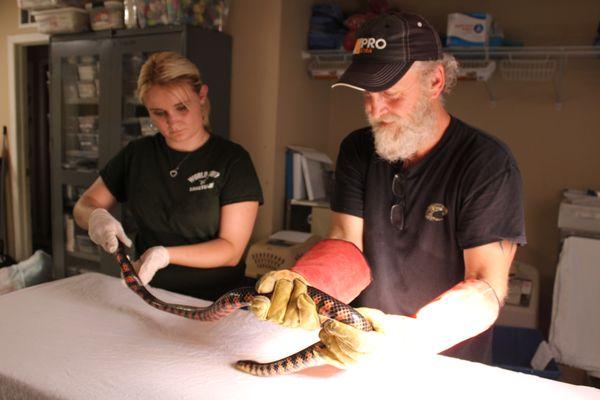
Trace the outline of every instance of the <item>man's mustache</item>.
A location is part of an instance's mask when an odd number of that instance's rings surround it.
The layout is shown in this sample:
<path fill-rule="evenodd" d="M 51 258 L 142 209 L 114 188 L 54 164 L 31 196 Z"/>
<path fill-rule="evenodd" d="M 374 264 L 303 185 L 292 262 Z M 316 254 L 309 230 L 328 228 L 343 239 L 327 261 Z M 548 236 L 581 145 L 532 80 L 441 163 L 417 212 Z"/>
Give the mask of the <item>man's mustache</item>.
<path fill-rule="evenodd" d="M 399 117 L 391 115 L 387 115 L 385 116 L 374 118 L 369 118 L 369 120 L 372 126 L 379 126 L 384 124 L 401 123 L 402 119 Z"/>

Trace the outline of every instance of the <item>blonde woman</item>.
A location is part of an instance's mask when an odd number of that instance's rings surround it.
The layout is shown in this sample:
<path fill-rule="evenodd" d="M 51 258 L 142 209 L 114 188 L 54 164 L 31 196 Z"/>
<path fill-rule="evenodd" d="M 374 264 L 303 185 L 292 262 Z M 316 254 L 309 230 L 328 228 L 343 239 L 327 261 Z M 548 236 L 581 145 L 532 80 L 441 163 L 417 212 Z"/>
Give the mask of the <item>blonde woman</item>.
<path fill-rule="evenodd" d="M 208 129 L 209 113 L 208 87 L 202 81 L 197 67 L 186 58 L 174 52 L 162 52 L 151 55 L 142 67 L 138 81 L 137 95 L 148 111 L 152 121 L 161 133 L 133 141 L 120 151 L 100 172 L 100 176 L 81 197 L 74 209 L 74 216 L 79 226 L 88 230 L 91 239 L 109 253 L 116 252 L 117 238 L 129 245 L 132 241 L 125 235 L 122 225 L 107 211 L 118 202 L 127 204 L 139 228 L 135 241 L 135 248 L 140 257 L 134 264 L 143 282 L 173 291 L 206 299 L 212 300 L 237 284 L 244 277 L 240 261 L 253 229 L 259 205 L 263 202 L 261 188 L 250 157 L 242 147 L 218 136 L 212 135 Z"/>

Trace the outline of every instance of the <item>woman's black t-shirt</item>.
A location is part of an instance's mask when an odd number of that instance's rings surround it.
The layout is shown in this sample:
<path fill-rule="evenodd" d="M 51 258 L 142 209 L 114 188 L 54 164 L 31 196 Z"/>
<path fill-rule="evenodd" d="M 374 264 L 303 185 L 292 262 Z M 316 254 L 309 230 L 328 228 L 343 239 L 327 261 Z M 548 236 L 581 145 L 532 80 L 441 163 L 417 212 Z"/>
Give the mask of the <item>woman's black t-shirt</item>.
<path fill-rule="evenodd" d="M 138 227 L 138 232 L 135 238 L 135 248 L 138 256 L 152 246 L 173 246 L 194 244 L 212 240 L 218 236 L 221 207 L 237 202 L 254 201 L 263 202 L 261 187 L 249 154 L 240 146 L 218 136 L 211 135 L 203 146 L 190 153 L 176 151 L 169 148 L 161 134 L 130 141 L 99 173 L 110 192 L 119 202 L 126 203 Z M 185 267 L 172 264 L 158 271 L 151 282 L 153 286 L 205 299 L 213 300 L 239 283 L 243 278 L 243 262 L 236 267 L 224 267 L 205 269 Z M 179 165 L 177 176 L 172 177 L 169 172 Z"/>

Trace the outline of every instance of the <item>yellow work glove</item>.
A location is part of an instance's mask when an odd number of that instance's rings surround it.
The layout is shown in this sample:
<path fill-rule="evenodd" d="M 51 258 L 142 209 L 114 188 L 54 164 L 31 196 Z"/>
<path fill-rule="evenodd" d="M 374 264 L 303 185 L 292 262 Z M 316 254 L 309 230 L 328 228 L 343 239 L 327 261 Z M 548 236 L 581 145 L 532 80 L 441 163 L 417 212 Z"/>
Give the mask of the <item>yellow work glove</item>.
<path fill-rule="evenodd" d="M 301 275 L 289 270 L 279 270 L 267 273 L 256 283 L 256 289 L 258 293 L 272 293 L 270 300 L 265 296 L 256 296 L 253 300 L 249 308 L 259 319 L 274 322 L 290 328 L 317 329 L 320 325 L 319 317 L 314 301 L 307 295 L 307 282 Z"/>
<path fill-rule="evenodd" d="M 428 353 L 430 332 L 425 331 L 423 325 L 414 318 L 400 315 L 386 314 L 377 309 L 365 308 L 359 308 L 356 310 L 370 322 L 374 330 L 366 332 L 335 320 L 329 320 L 324 323 L 319 335 L 322 342 L 326 345 L 326 349 L 319 351 L 319 355 L 329 364 L 341 369 L 345 369 L 360 362 L 377 353 L 379 357 L 386 356 L 390 351 L 395 352 L 400 351 L 405 358 L 420 357 Z"/>
<path fill-rule="evenodd" d="M 341 369 L 345 369 L 355 364 L 379 348 L 385 340 L 386 332 L 386 319 L 387 315 L 379 310 L 368 308 L 358 308 L 357 311 L 367 319 L 373 327 L 373 331 L 363 331 L 338 321 L 330 319 L 323 324 L 323 328 L 319 334 L 321 341 L 326 345 L 326 349 L 319 351 L 319 355 L 329 364 Z"/>

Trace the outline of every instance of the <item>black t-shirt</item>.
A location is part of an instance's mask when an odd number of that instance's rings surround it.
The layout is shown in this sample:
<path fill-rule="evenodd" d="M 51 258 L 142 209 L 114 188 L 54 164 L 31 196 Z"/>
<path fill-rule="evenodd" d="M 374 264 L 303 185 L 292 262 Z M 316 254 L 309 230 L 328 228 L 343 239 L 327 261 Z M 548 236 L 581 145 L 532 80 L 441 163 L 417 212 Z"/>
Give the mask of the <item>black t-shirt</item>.
<path fill-rule="evenodd" d="M 403 315 L 412 315 L 435 298 L 464 279 L 463 250 L 505 239 L 520 244 L 526 244 L 522 198 L 522 183 L 519 169 L 509 149 L 497 139 L 471 127 L 453 117 L 450 124 L 439 142 L 420 162 L 403 171 L 402 162 L 392 163 L 383 160 L 375 153 L 372 130 L 365 128 L 351 133 L 342 142 L 336 166 L 336 181 L 331 210 L 364 218 L 364 253 L 372 269 L 373 282 L 357 299 L 356 304 L 380 309 L 384 312 Z M 489 330 L 451 349 L 446 354 L 475 361 L 489 361 L 491 337 Z M 393 176 L 398 173 L 405 175 L 405 228 L 401 232 L 391 223 L 391 206 L 401 201 L 392 191 Z"/>
<path fill-rule="evenodd" d="M 168 147 L 162 135 L 157 134 L 130 142 L 100 171 L 100 175 L 113 196 L 120 202 L 126 203 L 138 227 L 135 243 L 136 253 L 140 255 L 152 246 L 173 246 L 195 244 L 211 240 L 218 237 L 221 207 L 237 202 L 254 201 L 263 202 L 261 187 L 249 154 L 240 146 L 218 136 L 211 135 L 204 145 L 190 153 L 176 151 Z M 172 264 L 158 271 L 151 282 L 153 286 L 206 299 L 213 300 L 238 284 L 243 278 L 243 266 L 241 262 L 237 267 L 223 267 L 206 269 L 185 267 Z M 177 176 L 171 178 L 170 171 L 180 164 Z"/>

